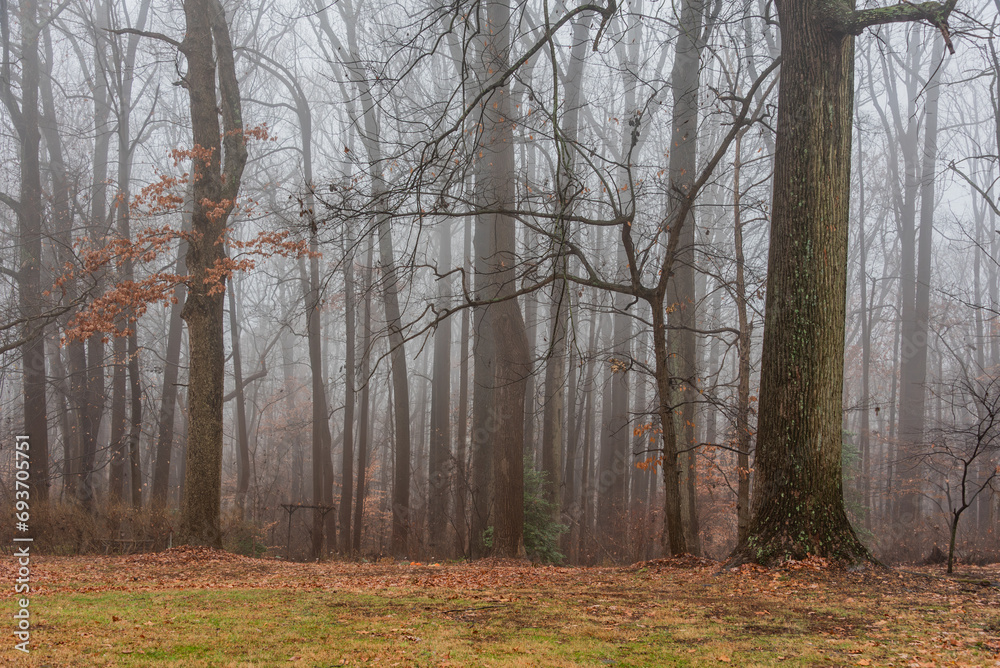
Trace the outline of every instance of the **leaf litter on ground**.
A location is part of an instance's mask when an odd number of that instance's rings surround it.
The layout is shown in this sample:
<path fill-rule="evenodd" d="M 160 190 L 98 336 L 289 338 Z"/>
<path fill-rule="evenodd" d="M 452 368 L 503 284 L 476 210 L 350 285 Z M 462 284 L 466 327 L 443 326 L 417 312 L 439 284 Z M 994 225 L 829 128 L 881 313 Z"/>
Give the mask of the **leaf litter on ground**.
<path fill-rule="evenodd" d="M 617 567 L 566 567 L 493 560 L 457 563 L 327 561 L 312 564 L 251 558 L 202 547 L 179 547 L 156 553 L 122 556 L 37 557 L 32 563 L 33 653 L 27 665 L 341 665 L 519 665 L 937 666 L 1000 666 L 1000 565 L 963 568 L 948 578 L 938 566 L 850 573 L 818 557 L 769 569 L 750 565 L 723 572 L 719 562 L 687 555 Z M 16 559 L 0 559 L 0 580 L 14 582 Z M 3 662 L 24 661 L 9 642 L 0 652 Z M 0 590 L 4 611 L 14 609 L 13 586 Z M 239 638 L 256 633 L 254 646 L 246 650 Z M 211 619 L 215 635 L 206 631 L 204 619 Z"/>

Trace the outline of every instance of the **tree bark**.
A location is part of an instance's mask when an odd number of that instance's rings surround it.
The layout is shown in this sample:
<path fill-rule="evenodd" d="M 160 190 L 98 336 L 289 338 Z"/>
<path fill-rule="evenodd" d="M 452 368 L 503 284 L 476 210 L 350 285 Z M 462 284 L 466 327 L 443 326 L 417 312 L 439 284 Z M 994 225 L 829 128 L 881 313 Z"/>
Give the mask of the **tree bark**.
<path fill-rule="evenodd" d="M 456 440 L 456 458 L 454 487 L 455 503 L 456 550 L 459 555 L 469 556 L 468 539 L 468 513 L 467 509 L 469 488 L 467 443 L 468 435 L 469 391 L 470 309 L 463 309 L 461 321 L 459 390 L 458 405 L 458 416 Z M 465 222 L 463 254 L 463 269 L 465 277 L 470 274 L 470 263 L 472 252 L 472 236 L 471 221 L 467 218 Z"/>
<path fill-rule="evenodd" d="M 916 553 L 908 548 L 919 520 L 919 473 L 914 464 L 923 436 L 926 365 L 926 330 L 921 335 L 917 312 L 917 198 L 920 191 L 919 175 L 920 163 L 918 142 L 919 120 L 916 107 L 918 94 L 921 47 L 912 38 L 907 57 L 909 64 L 906 73 L 905 93 L 908 105 L 905 132 L 898 112 L 894 111 L 898 140 L 903 159 L 904 173 L 899 217 L 901 254 L 899 274 L 900 278 L 900 327 L 899 392 L 897 460 L 894 465 L 896 496 L 893 515 L 898 547 L 904 551 L 900 556 L 916 557 Z"/>
<path fill-rule="evenodd" d="M 736 284 L 734 293 L 737 309 L 739 327 L 738 348 L 737 411 L 736 420 L 737 468 L 738 487 L 737 492 L 737 544 L 745 541 L 749 536 L 750 514 L 750 456 L 752 437 L 749 420 L 750 414 L 750 378 L 751 332 L 748 314 L 745 275 L 745 262 L 743 244 L 743 224 L 741 212 L 741 195 L 740 176 L 742 163 L 741 158 L 741 132 L 734 143 L 735 158 L 734 165 L 734 247 L 736 263 Z"/>
<path fill-rule="evenodd" d="M 246 516 L 246 497 L 249 489 L 250 469 L 249 441 L 247 429 L 246 404 L 244 389 L 240 337 L 241 326 L 237 306 L 237 302 L 232 279 L 227 286 L 229 305 L 229 317 L 234 381 L 235 385 L 237 456 L 238 469 L 235 501 L 239 520 L 243 521 Z"/>
<path fill-rule="evenodd" d="M 345 555 L 351 553 L 351 525 L 354 472 L 354 437 L 356 378 L 356 353 L 355 349 L 356 307 L 354 272 L 354 253 L 350 252 L 344 257 L 345 305 L 345 393 L 344 424 L 342 442 L 342 481 L 339 514 L 339 551 Z"/>
<path fill-rule="evenodd" d="M 306 311 L 308 348 L 310 365 L 312 404 L 311 428 L 312 502 L 314 506 L 325 505 L 326 486 L 331 482 L 327 480 L 326 465 L 332 440 L 330 432 L 329 415 L 323 372 L 323 359 L 321 335 L 321 313 L 322 299 L 320 293 L 319 262 L 318 256 L 319 248 L 315 224 L 312 224 L 310 234 L 310 250 L 312 254 L 309 260 L 308 275 L 304 267 L 300 266 Z M 318 507 L 313 510 L 313 522 L 311 536 L 311 559 L 318 559 L 322 556 L 324 537 L 324 514 Z"/>
<path fill-rule="evenodd" d="M 679 409 L 679 430 L 676 436 L 678 455 L 678 481 L 686 552 L 700 554 L 700 542 L 695 493 L 697 452 L 696 401 L 699 396 L 697 361 L 697 300 L 695 292 L 696 230 L 694 211 L 689 208 L 687 216 L 676 232 L 679 236 L 668 300 L 668 322 L 672 330 L 671 373 L 675 381 L 669 402 Z M 692 189 L 697 173 L 697 156 L 700 78 L 700 57 L 704 42 L 706 3 L 702 0 L 684 0 L 681 9 L 679 28 L 671 77 L 673 100 L 669 162 L 670 186 L 670 211 L 675 212 L 683 206 L 683 200 Z"/>
<path fill-rule="evenodd" d="M 185 300 L 186 288 L 182 285 L 175 290 L 176 302 L 172 305 L 168 317 L 168 337 L 164 362 L 160 412 L 157 431 L 156 450 L 152 486 L 151 501 L 154 508 L 165 508 L 167 504 L 171 463 L 174 441 L 175 415 L 178 404 L 178 385 L 183 327 L 181 316 L 182 304 Z M 186 252 L 186 243 L 182 241 L 178 248 L 178 255 L 175 272 L 183 276 L 187 271 L 184 259 Z"/>
<path fill-rule="evenodd" d="M 524 534 L 524 491 L 523 474 L 524 460 L 523 437 L 523 418 L 525 387 L 530 370 L 529 351 L 522 318 L 516 300 L 508 299 L 493 306 L 493 326 L 496 345 L 496 369 L 494 399 L 500 415 L 500 422 L 493 437 L 494 479 L 493 493 L 495 508 L 493 555 L 502 558 L 525 558 Z"/>
<path fill-rule="evenodd" d="M 180 535 L 183 542 L 221 547 L 220 513 L 223 433 L 222 423 L 224 367 L 223 310 L 224 286 L 210 276 L 224 258 L 226 221 L 237 196 L 246 158 L 239 93 L 236 80 L 232 46 L 224 12 L 219 0 L 184 0 L 187 34 L 181 46 L 188 63 L 187 81 L 193 136 L 193 188 L 192 237 L 185 257 L 192 278 L 182 312 L 189 331 L 188 435 Z M 219 123 L 219 92 L 225 132 L 224 144 Z M 219 65 L 219 84 L 216 88 L 216 57 Z M 225 147 L 225 166 L 221 161 Z"/>
<path fill-rule="evenodd" d="M 450 417 L 451 397 L 451 318 L 446 318 L 437 324 L 434 336 L 434 355 L 431 400 L 431 413 L 428 480 L 428 522 L 429 548 L 432 555 L 440 557 L 446 554 L 447 509 L 451 475 L 450 466 L 452 462 Z M 452 262 L 450 221 L 446 219 L 438 223 L 438 242 L 439 248 L 438 273 L 449 272 Z M 438 278 L 438 308 L 448 308 L 451 291 L 451 280 Z"/>
<path fill-rule="evenodd" d="M 363 290 L 364 295 L 363 320 L 363 332 L 361 362 L 359 375 L 363 383 L 359 416 L 359 428 L 356 497 L 354 507 L 354 517 L 352 541 L 352 548 L 355 553 L 360 553 L 364 515 L 368 453 L 371 429 L 370 424 L 370 350 L 372 343 L 371 320 L 371 302 L 373 255 L 373 240 L 369 237 L 366 261 L 364 269 Z"/>
<path fill-rule="evenodd" d="M 20 253 L 18 279 L 19 305 L 25 321 L 23 332 L 26 341 L 22 346 L 23 434 L 29 438 L 31 463 L 28 481 L 31 499 L 46 504 L 49 494 L 49 446 L 47 428 L 46 387 L 46 370 L 44 344 L 44 326 L 38 320 L 42 313 L 41 259 L 42 253 L 42 214 L 43 210 L 40 165 L 39 94 L 40 69 L 38 0 L 24 0 L 19 5 L 18 11 L 21 33 L 21 92 L 19 104 L 11 88 L 10 60 L 13 56 L 9 38 L 9 16 L 6 0 L 0 8 L 2 17 L 4 61 L 2 68 L 2 100 L 15 127 L 19 140 L 20 182 L 17 241 Z"/>
<path fill-rule="evenodd" d="M 108 4 L 102 2 L 95 5 L 94 48 L 94 113 L 95 133 L 91 205 L 89 227 L 90 242 L 96 245 L 106 236 L 108 224 L 107 183 L 111 130 L 108 126 L 111 110 L 109 99 L 107 61 L 107 45 Z M 86 343 L 86 378 L 84 382 L 84 405 L 81 423 L 81 447 L 79 469 L 80 478 L 77 497 L 87 510 L 93 510 L 94 498 L 94 472 L 100 426 L 103 419 L 105 402 L 104 392 L 105 382 L 104 359 L 105 349 L 102 337 L 92 336 Z M 99 291 L 103 282 L 103 271 L 93 276 Z"/>
<path fill-rule="evenodd" d="M 856 536 L 844 510 L 841 468 L 843 375 L 852 120 L 853 110 L 854 32 L 873 23 L 931 17 L 942 25 L 951 9 L 937 5 L 898 5 L 888 20 L 881 10 L 854 11 L 850 4 L 817 7 L 815 0 L 784 0 L 779 7 L 782 52 L 765 323 L 763 344 L 755 489 L 749 537 L 735 548 L 728 565 L 751 561 L 765 564 L 817 555 L 849 563 L 870 562 L 873 558 Z"/>

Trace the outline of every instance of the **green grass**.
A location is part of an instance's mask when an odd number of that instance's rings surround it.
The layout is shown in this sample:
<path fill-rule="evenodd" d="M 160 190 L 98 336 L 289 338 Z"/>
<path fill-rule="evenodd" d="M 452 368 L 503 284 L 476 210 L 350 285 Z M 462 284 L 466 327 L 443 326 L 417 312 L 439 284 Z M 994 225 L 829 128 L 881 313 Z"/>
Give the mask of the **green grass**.
<path fill-rule="evenodd" d="M 32 595 L 32 654 L 14 652 L 12 638 L 0 650 L 0 661 L 29 666 L 504 666 L 820 666 L 999 665 L 998 590 L 889 574 L 865 578 L 833 573 L 714 573 L 714 569 L 542 569 L 452 565 L 433 570 L 393 565 L 382 567 L 339 565 L 292 566 L 269 562 L 226 564 L 199 572 L 197 564 L 160 563 L 149 569 L 138 563 L 93 560 L 49 561 L 42 591 Z M 8 594 L 0 594 L 0 615 L 9 620 L 15 604 Z M 170 578 L 191 575 L 184 585 Z"/>
<path fill-rule="evenodd" d="M 416 666 L 618 665 L 622 666 L 683 665 L 683 649 L 664 638 L 646 637 L 646 630 L 634 622 L 614 623 L 600 615 L 577 613 L 567 629 L 566 614 L 552 603 L 492 603 L 459 598 L 448 600 L 416 595 L 366 595 L 309 591 L 251 590 L 219 591 L 75 594 L 36 597 L 33 602 L 35 624 L 29 665 L 92 666 L 197 665 L 220 666 L 296 664 L 306 666 L 359 665 L 366 664 Z"/>

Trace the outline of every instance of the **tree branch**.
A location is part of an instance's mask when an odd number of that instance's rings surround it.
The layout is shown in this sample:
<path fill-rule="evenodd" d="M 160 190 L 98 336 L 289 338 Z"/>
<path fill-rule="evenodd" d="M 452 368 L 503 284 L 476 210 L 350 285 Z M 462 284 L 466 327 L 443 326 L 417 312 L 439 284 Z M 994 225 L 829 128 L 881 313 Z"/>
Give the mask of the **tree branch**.
<path fill-rule="evenodd" d="M 117 35 L 130 34 L 159 40 L 164 42 L 173 46 L 183 53 L 185 50 L 182 43 L 172 38 L 161 33 L 128 28 L 123 28 L 119 29 L 107 29 L 107 32 Z"/>
<path fill-rule="evenodd" d="M 927 21 L 940 29 L 950 53 L 954 54 L 955 50 L 950 38 L 947 22 L 958 0 L 948 0 L 943 3 L 930 1 L 917 4 L 905 1 L 886 7 L 878 7 L 861 10 L 853 10 L 845 2 L 829 3 L 826 21 L 828 27 L 839 32 L 858 35 L 870 26 L 916 21 Z"/>
<path fill-rule="evenodd" d="M 20 204 L 17 200 L 10 196 L 4 193 L 0 192 L 0 203 L 5 204 L 17 214 L 20 215 Z"/>

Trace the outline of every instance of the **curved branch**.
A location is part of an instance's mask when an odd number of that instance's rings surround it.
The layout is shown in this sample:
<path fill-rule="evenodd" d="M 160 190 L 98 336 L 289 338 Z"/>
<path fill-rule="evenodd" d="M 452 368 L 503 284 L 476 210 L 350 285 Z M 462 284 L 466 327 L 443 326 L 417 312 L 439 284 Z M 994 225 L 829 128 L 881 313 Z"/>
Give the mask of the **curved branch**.
<path fill-rule="evenodd" d="M 179 52 L 185 53 L 185 48 L 182 43 L 168 36 L 161 33 L 128 28 L 123 28 L 119 29 L 106 29 L 106 31 L 112 34 L 119 35 L 128 34 L 155 39 L 166 43 L 178 49 Z"/>
<path fill-rule="evenodd" d="M 927 21 L 940 29 L 950 53 L 954 54 L 955 50 L 950 38 L 947 22 L 958 0 L 948 0 L 943 3 L 930 1 L 917 4 L 904 1 L 894 5 L 853 11 L 846 3 L 832 3 L 828 6 L 827 27 L 842 33 L 858 35 L 868 27 L 886 24 L 919 21 Z"/>

